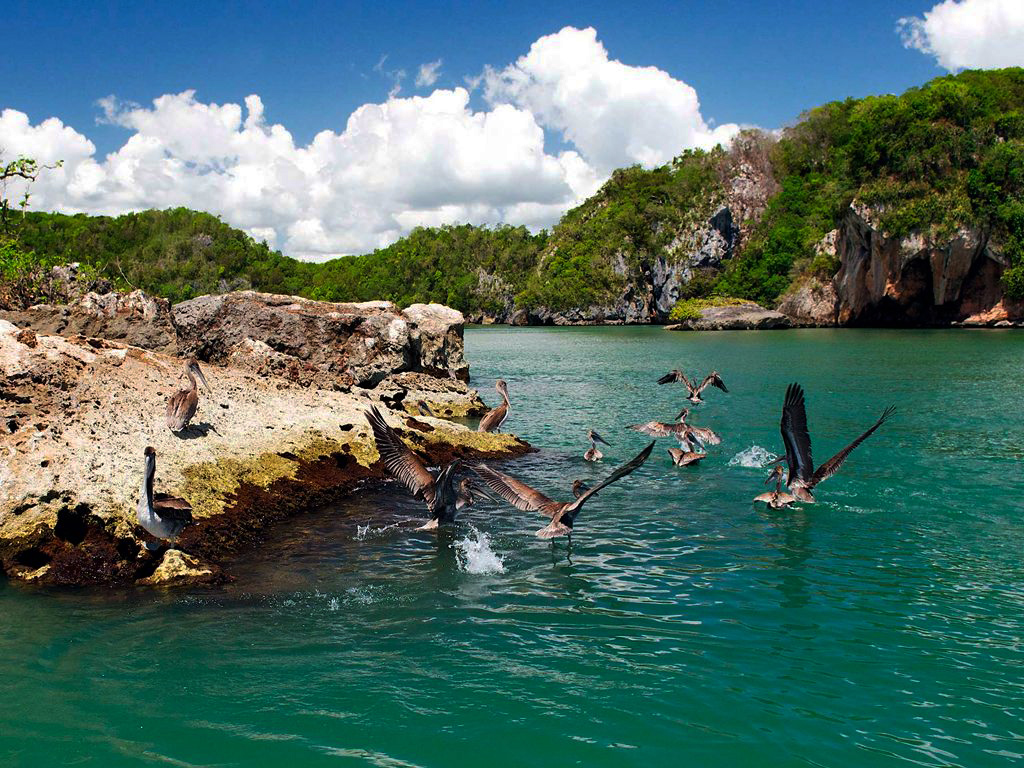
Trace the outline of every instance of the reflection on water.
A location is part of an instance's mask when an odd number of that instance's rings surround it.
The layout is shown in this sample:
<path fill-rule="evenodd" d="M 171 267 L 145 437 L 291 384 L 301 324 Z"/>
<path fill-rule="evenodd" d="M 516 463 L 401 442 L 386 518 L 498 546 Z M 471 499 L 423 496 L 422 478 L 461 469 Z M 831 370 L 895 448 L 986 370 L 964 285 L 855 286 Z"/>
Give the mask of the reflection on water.
<path fill-rule="evenodd" d="M 1017 417 L 1024 336 L 914 332 L 665 333 L 658 329 L 487 329 L 466 335 L 476 385 L 487 389 L 499 375 L 508 381 L 513 405 L 508 426 L 542 449 L 503 468 L 556 498 L 569 498 L 573 478 L 596 483 L 646 442 L 623 426 L 679 412 L 681 391 L 652 384 L 668 365 L 722 371 L 731 390 L 700 406 L 700 421 L 724 436 L 699 468 L 674 469 L 661 446 L 632 477 L 601 492 L 580 514 L 572 545 L 535 539 L 542 517 L 484 500 L 439 534 L 414 530 L 423 522 L 423 506 L 393 486 L 300 516 L 270 532 L 263 551 L 228 564 L 237 581 L 211 592 L 43 591 L 0 585 L 0 765 L 383 765 L 387 766 L 536 765 L 1009 765 L 1023 759 L 1024 476 L 1019 465 L 1024 426 Z M 894 401 L 901 409 L 818 493 L 820 503 L 779 512 L 750 503 L 763 490 L 764 462 L 779 451 L 779 406 L 787 382 L 803 382 L 816 454 L 829 456 Z M 600 465 L 582 461 L 589 427 L 613 443 Z M 971 401 L 970 412 L 948 406 Z"/>

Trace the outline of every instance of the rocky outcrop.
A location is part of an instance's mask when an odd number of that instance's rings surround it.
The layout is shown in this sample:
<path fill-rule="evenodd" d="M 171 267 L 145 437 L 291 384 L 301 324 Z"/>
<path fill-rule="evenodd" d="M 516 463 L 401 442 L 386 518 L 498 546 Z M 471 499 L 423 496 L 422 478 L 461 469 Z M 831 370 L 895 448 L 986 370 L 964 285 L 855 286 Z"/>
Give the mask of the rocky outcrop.
<path fill-rule="evenodd" d="M 841 266 L 833 281 L 837 298 L 837 323 L 842 325 L 923 326 L 969 321 L 990 323 L 1024 319 L 1024 302 L 1010 301 L 1003 296 L 1001 275 L 1010 264 L 999 245 L 978 229 L 962 228 L 951 236 L 940 237 L 918 232 L 899 237 L 886 234 L 878 224 L 879 212 L 855 202 L 843 217 L 836 245 Z"/>
<path fill-rule="evenodd" d="M 748 303 L 731 306 L 713 307 L 701 310 L 699 318 L 687 319 L 675 324 L 666 326 L 666 330 L 718 331 L 723 330 L 770 330 L 790 327 L 790 319 L 780 312 L 766 309 L 754 303 Z"/>
<path fill-rule="evenodd" d="M 335 500 L 365 481 L 383 477 L 363 411 L 371 399 L 388 406 L 380 394 L 310 386 L 233 367 L 203 366 L 214 394 L 203 396 L 191 429 L 175 436 L 164 425 L 164 401 L 180 384 L 180 358 L 93 338 L 43 335 L 0 321 L 0 567 L 8 576 L 55 584 L 129 583 L 158 576 L 161 562 L 141 544 L 142 536 L 134 521 L 144 446 L 153 445 L 157 452 L 156 490 L 184 497 L 192 504 L 197 524 L 184 532 L 177 547 L 200 560 L 199 571 L 230 553 L 256 546 L 264 526 L 293 513 Z M 512 456 L 529 448 L 511 434 L 476 433 L 447 421 L 386 410 L 387 418 L 433 465 L 456 457 Z M 181 569 L 167 565 L 164 572 L 169 578 Z"/>
<path fill-rule="evenodd" d="M 801 281 L 783 296 L 777 309 L 788 318 L 794 326 L 807 327 L 825 327 L 837 325 L 838 301 L 833 280 L 820 280 L 811 276 Z"/>
<path fill-rule="evenodd" d="M 75 297 L 65 304 L 39 304 L 20 311 L 0 312 L 0 318 L 22 327 L 31 328 L 40 334 L 81 335 L 121 341 L 127 344 L 170 354 L 177 354 L 177 338 L 169 302 L 165 299 L 153 297 L 137 290 L 130 293 L 108 292 L 104 293 L 90 292 Z"/>
<path fill-rule="evenodd" d="M 213 363 L 230 363 L 258 373 L 282 376 L 301 384 L 323 388 L 374 387 L 391 375 L 407 372 L 424 372 L 468 381 L 468 368 L 463 355 L 463 318 L 461 313 L 438 304 L 414 305 L 402 313 L 391 302 L 330 303 L 248 291 L 197 298 L 174 306 L 173 315 L 177 325 L 180 353 Z"/>

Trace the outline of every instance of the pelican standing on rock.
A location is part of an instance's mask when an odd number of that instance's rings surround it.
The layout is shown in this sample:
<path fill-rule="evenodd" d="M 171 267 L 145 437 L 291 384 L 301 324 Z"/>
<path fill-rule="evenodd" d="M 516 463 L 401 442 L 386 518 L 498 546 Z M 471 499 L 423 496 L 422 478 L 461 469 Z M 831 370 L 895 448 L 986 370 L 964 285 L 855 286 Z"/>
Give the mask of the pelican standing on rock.
<path fill-rule="evenodd" d="M 629 429 L 643 433 L 653 437 L 663 437 L 674 436 L 680 443 L 685 450 L 687 445 L 695 443 L 700 446 L 707 444 L 716 445 L 721 444 L 721 438 L 715 432 L 708 428 L 694 426 L 686 423 L 689 413 L 689 409 L 685 408 L 676 416 L 676 422 L 671 423 L 652 421 L 641 424 L 629 425 Z"/>
<path fill-rule="evenodd" d="M 766 492 L 757 496 L 752 500 L 755 502 L 763 502 L 773 509 L 779 509 L 784 508 L 796 501 L 796 497 L 789 493 L 782 491 L 781 487 L 783 480 L 784 470 L 780 462 L 772 470 L 769 476 L 765 482 L 766 485 L 775 482 L 775 490 L 770 492 Z"/>
<path fill-rule="evenodd" d="M 630 461 L 618 468 L 602 482 L 591 488 L 574 482 L 573 491 L 578 494 L 572 502 L 558 502 L 514 478 L 482 464 L 471 467 L 493 492 L 518 509 L 525 511 L 537 511 L 549 517 L 551 523 L 535 532 L 536 537 L 549 539 L 564 535 L 571 537 L 575 520 L 586 501 L 604 488 L 635 471 L 646 461 L 655 445 L 653 440 L 649 445 Z"/>
<path fill-rule="evenodd" d="M 196 359 L 192 358 L 186 364 L 185 372 L 189 382 L 189 387 L 178 391 L 168 399 L 166 410 L 166 422 L 169 429 L 173 432 L 179 432 L 186 428 L 198 409 L 199 397 L 197 378 L 201 381 L 207 392 L 213 394 L 203 374 Z"/>
<path fill-rule="evenodd" d="M 884 423 L 894 412 L 896 406 L 889 406 L 872 426 L 834 456 L 816 469 L 813 465 L 811 450 L 811 439 L 808 431 L 803 388 L 794 382 L 787 387 L 780 428 L 786 451 L 785 462 L 789 468 L 787 487 L 797 499 L 807 502 L 815 502 L 811 492 L 817 485 L 837 472 L 852 451 Z"/>
<path fill-rule="evenodd" d="M 156 468 L 156 450 L 151 446 L 144 449 L 144 471 L 137 508 L 137 521 L 145 530 L 158 539 L 168 540 L 173 548 L 177 538 L 185 528 L 194 523 L 191 505 L 184 499 L 163 494 L 154 494 L 153 487 Z M 159 546 L 147 543 L 147 549 L 154 550 Z"/>
<path fill-rule="evenodd" d="M 503 379 L 496 380 L 495 389 L 500 393 L 504 403 L 489 411 L 481 420 L 478 427 L 478 432 L 492 432 L 498 430 L 506 420 L 510 409 L 510 403 L 508 395 L 507 384 Z"/>
<path fill-rule="evenodd" d="M 603 458 L 603 453 L 597 447 L 597 441 L 609 446 L 611 445 L 599 435 L 595 431 L 590 429 L 587 436 L 591 443 L 591 448 L 585 452 L 584 457 L 585 461 L 596 462 Z"/>
<path fill-rule="evenodd" d="M 431 519 L 417 530 L 436 530 L 440 524 L 454 522 L 456 511 L 475 502 L 468 477 L 457 486 L 454 481 L 455 472 L 462 463 L 457 459 L 440 471 L 435 479 L 423 462 L 401 439 L 395 430 L 387 424 L 377 407 L 372 405 L 365 413 L 373 434 L 377 449 L 389 473 L 407 487 L 414 497 L 426 503 Z"/>
<path fill-rule="evenodd" d="M 675 369 L 658 379 L 658 384 L 665 384 L 673 382 L 680 382 L 685 385 L 689 393 L 687 399 L 694 404 L 698 404 L 704 402 L 700 394 L 707 386 L 712 385 L 727 393 L 729 391 L 717 371 L 713 371 L 705 377 L 701 384 L 697 386 L 687 378 L 679 369 Z"/>

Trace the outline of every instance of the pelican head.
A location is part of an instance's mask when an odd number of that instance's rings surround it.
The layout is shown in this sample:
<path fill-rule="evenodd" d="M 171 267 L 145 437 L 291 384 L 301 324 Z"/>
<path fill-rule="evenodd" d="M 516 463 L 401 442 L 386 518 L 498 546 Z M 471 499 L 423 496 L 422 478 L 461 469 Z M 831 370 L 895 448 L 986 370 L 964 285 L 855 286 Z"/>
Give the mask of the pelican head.
<path fill-rule="evenodd" d="M 770 485 L 772 482 L 782 478 L 784 471 L 783 464 L 780 462 L 775 462 L 773 467 L 769 475 L 765 481 L 765 485 Z"/>
<path fill-rule="evenodd" d="M 201 382 L 208 393 L 212 395 L 212 390 L 205 378 L 205 377 L 200 368 L 198 360 L 191 358 L 188 362 L 186 367 L 188 373 L 195 375 Z"/>
<path fill-rule="evenodd" d="M 676 420 L 681 423 L 685 421 L 690 411 L 688 407 L 682 409 L 677 416 Z"/>
<path fill-rule="evenodd" d="M 589 489 L 589 487 L 582 480 L 578 479 L 573 482 L 572 486 L 572 490 L 574 497 L 579 498 L 583 493 Z"/>
<path fill-rule="evenodd" d="M 606 445 L 610 446 L 610 444 L 597 433 L 592 429 L 588 431 L 588 439 L 594 442 L 600 442 Z"/>
<path fill-rule="evenodd" d="M 508 398 L 508 392 L 507 383 L 502 379 L 498 379 L 495 384 L 495 389 L 506 398 Z"/>
<path fill-rule="evenodd" d="M 463 506 L 472 506 L 476 501 L 476 497 L 474 493 L 477 489 L 468 477 L 462 480 L 459 484 L 458 491 L 458 496 Z"/>

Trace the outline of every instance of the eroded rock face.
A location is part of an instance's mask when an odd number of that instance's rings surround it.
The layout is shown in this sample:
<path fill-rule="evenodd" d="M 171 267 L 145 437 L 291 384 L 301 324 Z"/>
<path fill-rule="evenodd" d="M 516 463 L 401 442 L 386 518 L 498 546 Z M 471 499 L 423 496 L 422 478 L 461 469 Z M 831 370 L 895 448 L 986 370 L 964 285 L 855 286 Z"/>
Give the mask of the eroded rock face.
<path fill-rule="evenodd" d="M 70 336 L 81 335 L 120 341 L 124 343 L 173 355 L 177 353 L 177 336 L 168 300 L 150 296 L 139 290 L 127 294 L 112 292 L 103 293 L 89 292 L 73 299 L 67 304 L 41 304 L 19 311 L 0 312 L 0 317 L 24 328 L 30 328 L 38 333 Z"/>
<path fill-rule="evenodd" d="M 729 330 L 770 330 L 790 327 L 790 320 L 780 312 L 766 309 L 754 303 L 740 305 L 710 308 L 702 310 L 700 319 L 689 319 L 673 325 L 666 326 L 666 330 L 693 330 L 706 331 Z"/>
<path fill-rule="evenodd" d="M 300 384 L 324 388 L 373 387 L 392 374 L 424 371 L 439 375 L 468 379 L 468 367 L 463 356 L 463 319 L 461 313 L 441 305 L 415 305 L 403 314 L 391 302 L 331 303 L 247 291 L 198 298 L 174 306 L 173 311 L 182 356 L 193 355 L 205 361 L 243 366 L 256 373 L 280 375 Z"/>
<path fill-rule="evenodd" d="M 1024 302 L 1014 302 L 1004 298 L 1000 281 L 1003 271 L 1009 264 L 998 244 L 991 242 L 985 234 L 973 229 L 962 229 L 951 237 L 938 240 L 919 232 L 902 237 L 891 237 L 879 230 L 876 211 L 855 202 L 843 218 L 836 247 L 842 265 L 834 280 L 838 303 L 837 320 L 840 325 L 944 325 L 973 318 L 991 323 L 1024 319 Z"/>
<path fill-rule="evenodd" d="M 783 296 L 777 310 L 787 316 L 794 325 L 817 327 L 826 327 L 836 325 L 838 309 L 838 299 L 833 281 L 822 281 L 815 278 L 810 278 L 802 282 L 795 288 Z"/>
<path fill-rule="evenodd" d="M 56 584 L 131 583 L 156 571 L 153 556 L 141 546 L 142 535 L 134 520 L 146 445 L 157 451 L 156 490 L 186 498 L 198 523 L 181 534 L 177 547 L 212 564 L 225 554 L 258 545 L 260 529 L 287 515 L 334 501 L 382 472 L 363 412 L 371 401 L 388 405 L 378 394 L 323 389 L 210 364 L 203 366 L 214 395 L 203 394 L 191 429 L 176 436 L 164 424 L 165 399 L 182 384 L 181 359 L 113 342 L 31 333 L 0 320 L 0 568 L 9 576 Z M 386 417 L 433 465 L 454 457 L 515 456 L 529 447 L 510 434 L 477 433 L 447 421 L 417 415 L 417 430 L 406 425 L 407 414 L 385 410 Z"/>

